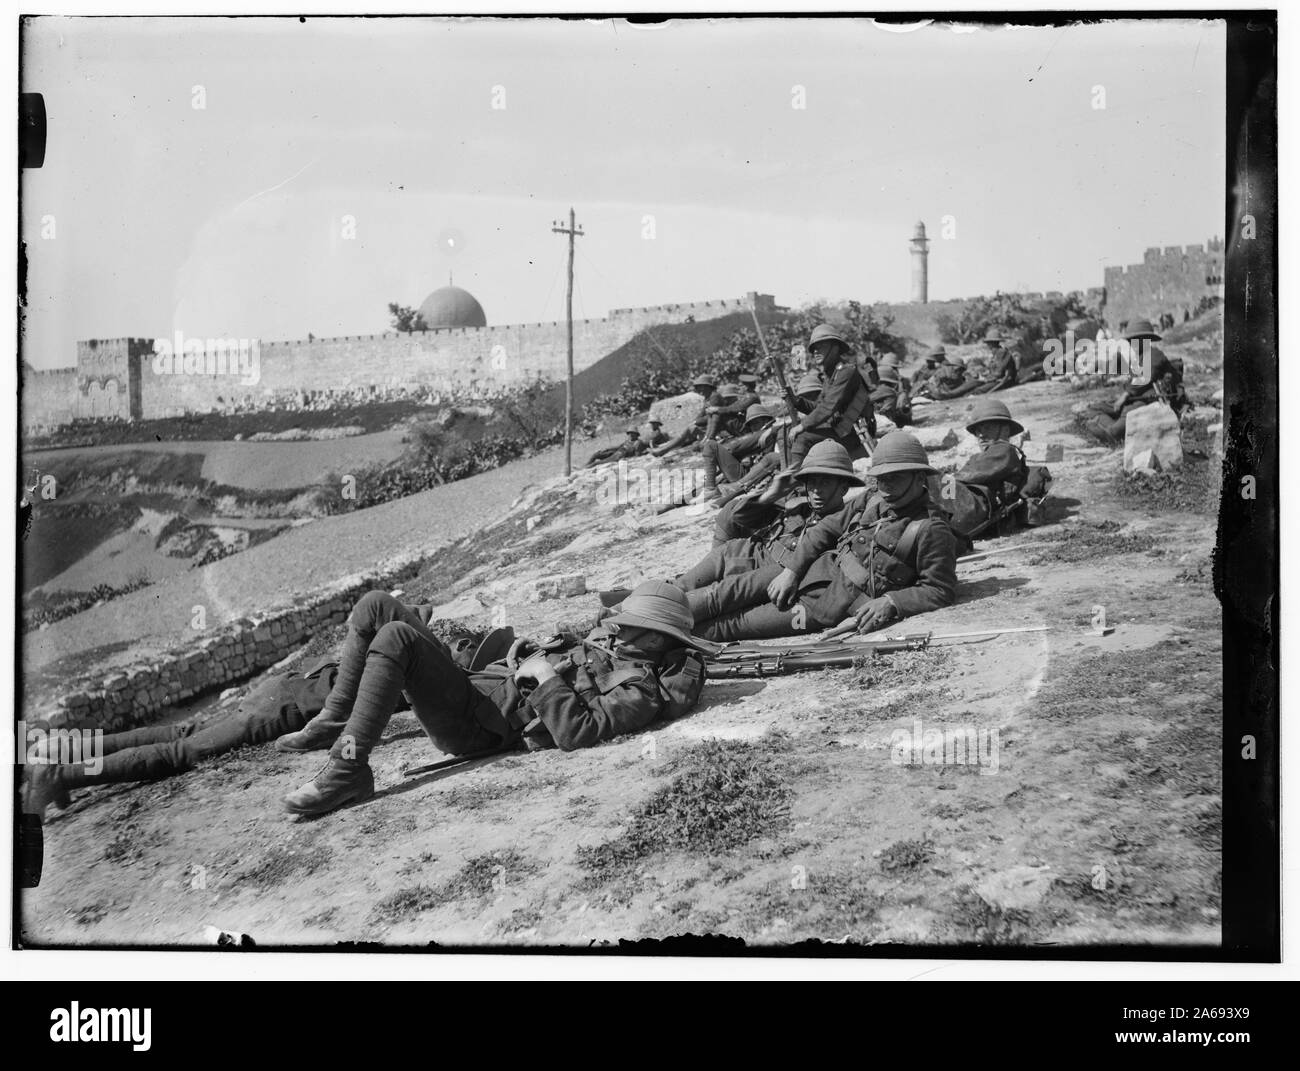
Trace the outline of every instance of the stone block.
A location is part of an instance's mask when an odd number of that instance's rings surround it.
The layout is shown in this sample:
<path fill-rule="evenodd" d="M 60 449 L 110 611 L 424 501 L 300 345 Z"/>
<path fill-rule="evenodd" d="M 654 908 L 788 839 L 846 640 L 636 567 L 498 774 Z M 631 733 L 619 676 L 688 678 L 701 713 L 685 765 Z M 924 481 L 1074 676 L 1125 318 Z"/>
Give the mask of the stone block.
<path fill-rule="evenodd" d="M 910 429 L 922 446 L 928 451 L 937 451 L 949 449 L 957 445 L 959 438 L 957 430 L 950 426 L 936 426 L 929 428 L 916 428 Z"/>
<path fill-rule="evenodd" d="M 1126 419 L 1124 469 L 1129 472 L 1139 468 L 1155 468 L 1162 471 L 1178 469 L 1182 466 L 1183 452 L 1179 421 L 1170 407 L 1162 403 L 1153 403 L 1128 412 Z M 1136 459 L 1147 452 L 1151 455 L 1146 464 L 1139 464 Z"/>
<path fill-rule="evenodd" d="M 582 595 L 587 591 L 584 574 L 567 574 L 559 576 L 542 578 L 536 581 L 536 594 L 539 601 Z"/>

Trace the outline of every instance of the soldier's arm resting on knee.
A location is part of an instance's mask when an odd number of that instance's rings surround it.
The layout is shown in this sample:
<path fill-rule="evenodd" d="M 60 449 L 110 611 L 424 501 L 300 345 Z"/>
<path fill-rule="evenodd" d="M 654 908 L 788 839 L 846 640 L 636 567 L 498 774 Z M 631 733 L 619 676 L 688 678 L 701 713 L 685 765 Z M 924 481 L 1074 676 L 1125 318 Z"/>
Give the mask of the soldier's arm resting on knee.
<path fill-rule="evenodd" d="M 828 426 L 833 423 L 836 417 L 846 409 L 851 399 L 856 385 L 854 381 L 858 376 L 856 367 L 847 361 L 836 370 L 833 378 L 824 388 L 815 408 L 804 417 L 795 431 L 804 431 Z"/>

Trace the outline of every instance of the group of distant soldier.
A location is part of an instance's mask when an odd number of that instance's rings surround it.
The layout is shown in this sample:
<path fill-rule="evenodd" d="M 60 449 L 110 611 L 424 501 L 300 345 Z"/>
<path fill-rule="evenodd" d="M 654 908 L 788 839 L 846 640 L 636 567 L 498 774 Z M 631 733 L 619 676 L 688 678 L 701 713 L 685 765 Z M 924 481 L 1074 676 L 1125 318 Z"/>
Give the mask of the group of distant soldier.
<path fill-rule="evenodd" d="M 591 459 L 595 465 L 651 453 L 698 450 L 705 470 L 699 501 L 715 504 L 712 548 L 676 576 L 602 594 L 600 612 L 539 642 L 517 637 L 509 627 L 447 644 L 429 628 L 433 606 L 407 606 L 389 593 L 369 592 L 354 607 L 340 655 L 305 674 L 276 674 L 250 693 L 238 714 L 214 729 L 185 725 L 146 729 L 109 740 L 104 768 L 95 776 L 76 766 L 27 767 L 37 806 L 83 784 L 164 777 L 231 747 L 272 740 L 281 752 L 328 751 L 323 769 L 283 801 L 290 813 L 315 816 L 367 798 L 375 792 L 370 757 L 395 711 L 407 704 L 436 747 L 449 756 L 475 756 L 518 747 L 578 749 L 685 714 L 697 701 L 718 642 L 808 635 L 838 625 L 866 634 L 952 603 L 957 593 L 957 559 L 979 536 L 1030 522 L 1051 478 L 1012 442 L 1025 431 L 1001 399 L 981 396 L 966 428 L 979 440 L 979 452 L 947 478 L 930 465 L 925 447 L 905 429 L 913 402 L 1001 392 L 1017 382 L 1017 363 L 996 328 L 985 335 L 986 367 L 975 377 L 939 346 L 926 354 L 923 368 L 908 382 L 893 355 L 856 357 L 843 332 L 823 323 L 808 338 L 809 371 L 785 394 L 786 413 L 762 403 L 752 373 L 720 387 L 707 375 L 692 383 L 703 402 L 699 417 L 672 438 L 652 419 L 647 440 L 632 428 L 625 443 Z M 1134 392 L 1105 419 L 1119 420 L 1130 407 L 1175 394 L 1182 376 L 1161 354 L 1154 361 L 1152 385 Z M 1149 341 L 1160 336 L 1140 321 L 1128 336 Z"/>

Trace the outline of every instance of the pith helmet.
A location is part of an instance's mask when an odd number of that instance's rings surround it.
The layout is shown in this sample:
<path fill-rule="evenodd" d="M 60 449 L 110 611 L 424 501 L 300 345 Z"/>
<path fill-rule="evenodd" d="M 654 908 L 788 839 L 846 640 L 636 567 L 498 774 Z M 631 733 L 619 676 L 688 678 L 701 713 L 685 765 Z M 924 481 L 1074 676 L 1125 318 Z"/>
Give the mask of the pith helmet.
<path fill-rule="evenodd" d="M 648 425 L 652 427 L 657 427 L 662 426 L 662 421 L 657 418 L 650 418 L 647 422 Z"/>
<path fill-rule="evenodd" d="M 632 427 L 626 429 L 626 434 L 633 437 L 639 437 L 640 433 L 638 428 Z"/>
<path fill-rule="evenodd" d="M 516 638 L 513 628 L 508 626 L 491 630 L 479 644 L 470 661 L 470 670 L 479 670 L 491 663 L 506 657 Z"/>
<path fill-rule="evenodd" d="M 1000 343 L 1006 340 L 1000 329 L 995 326 L 990 326 L 986 332 L 983 340 L 985 343 L 996 342 Z"/>
<path fill-rule="evenodd" d="M 1000 400 L 989 398 L 983 398 L 976 401 L 970 422 L 966 426 L 967 430 L 973 432 L 976 427 L 983 423 L 998 421 L 1007 423 L 1013 427 L 1012 434 L 1018 434 L 1024 431 L 1023 425 L 1013 419 L 1006 404 Z"/>
<path fill-rule="evenodd" d="M 734 399 L 738 398 L 743 392 L 739 384 L 735 383 L 727 383 L 722 385 L 718 388 L 718 392 L 722 397 Z"/>
<path fill-rule="evenodd" d="M 877 445 L 867 474 L 872 477 L 906 471 L 915 471 L 936 475 L 936 470 L 929 465 L 925 449 L 915 437 L 904 431 L 899 430 L 888 433 L 880 439 Z"/>
<path fill-rule="evenodd" d="M 744 425 L 747 428 L 757 420 L 763 419 L 774 420 L 774 415 L 768 407 L 761 404 L 753 404 L 748 407 L 745 420 Z"/>
<path fill-rule="evenodd" d="M 816 396 L 822 392 L 822 382 L 819 376 L 814 372 L 808 372 L 801 377 L 795 389 L 795 394 L 800 397 Z"/>
<path fill-rule="evenodd" d="M 740 384 L 746 386 L 755 386 L 759 381 L 758 376 L 751 373 L 739 374 L 737 378 Z"/>
<path fill-rule="evenodd" d="M 855 472 L 847 449 L 840 443 L 827 439 L 813 445 L 806 456 L 803 464 L 794 474 L 796 478 L 803 479 L 810 476 L 823 475 L 844 479 L 854 486 L 864 486 L 865 481 Z"/>
<path fill-rule="evenodd" d="M 931 349 L 926 353 L 924 358 L 927 362 L 932 361 L 942 361 L 946 355 L 946 348 L 942 344 Z"/>
<path fill-rule="evenodd" d="M 1150 320 L 1140 319 L 1129 324 L 1124 336 L 1126 340 L 1145 339 L 1159 340 L 1163 337 L 1156 331 Z"/>
<path fill-rule="evenodd" d="M 965 360 L 961 356 L 955 355 L 946 355 L 944 361 L 946 365 L 964 370 L 965 364 Z"/>
<path fill-rule="evenodd" d="M 897 387 L 900 383 L 900 375 L 897 366 L 887 363 L 880 366 L 878 372 L 878 377 L 881 382 L 888 383 Z"/>
<path fill-rule="evenodd" d="M 713 387 L 717 384 L 715 378 L 708 374 L 700 374 L 695 377 L 692 382 L 693 387 Z"/>
<path fill-rule="evenodd" d="M 895 353 L 889 352 L 882 357 L 879 363 L 879 368 L 889 367 L 898 368 L 901 364 L 900 360 Z"/>
<path fill-rule="evenodd" d="M 808 346 L 809 351 L 818 343 L 824 341 L 837 341 L 848 350 L 849 344 L 846 338 L 834 327 L 828 324 L 821 324 L 814 328 L 810 335 Z"/>
<path fill-rule="evenodd" d="M 689 635 L 694 625 L 693 616 L 683 591 L 667 581 L 645 581 L 636 587 L 623 602 L 619 612 L 605 619 L 602 624 L 645 628 L 666 634 L 698 650 L 713 651 L 715 646 Z"/>

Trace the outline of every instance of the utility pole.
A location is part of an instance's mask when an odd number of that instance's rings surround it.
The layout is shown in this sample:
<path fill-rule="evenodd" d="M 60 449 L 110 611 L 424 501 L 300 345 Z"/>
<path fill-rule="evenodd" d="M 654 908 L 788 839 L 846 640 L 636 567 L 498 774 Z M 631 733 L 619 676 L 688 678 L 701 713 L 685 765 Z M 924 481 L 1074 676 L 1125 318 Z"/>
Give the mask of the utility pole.
<path fill-rule="evenodd" d="M 565 401 L 565 456 L 564 475 L 571 476 L 572 468 L 573 390 L 574 363 L 573 358 L 573 326 L 572 305 L 573 291 L 575 238 L 585 233 L 576 226 L 575 210 L 571 206 L 568 227 L 563 227 L 560 221 L 553 221 L 552 232 L 569 235 L 566 307 L 567 339 L 567 367 Z"/>

